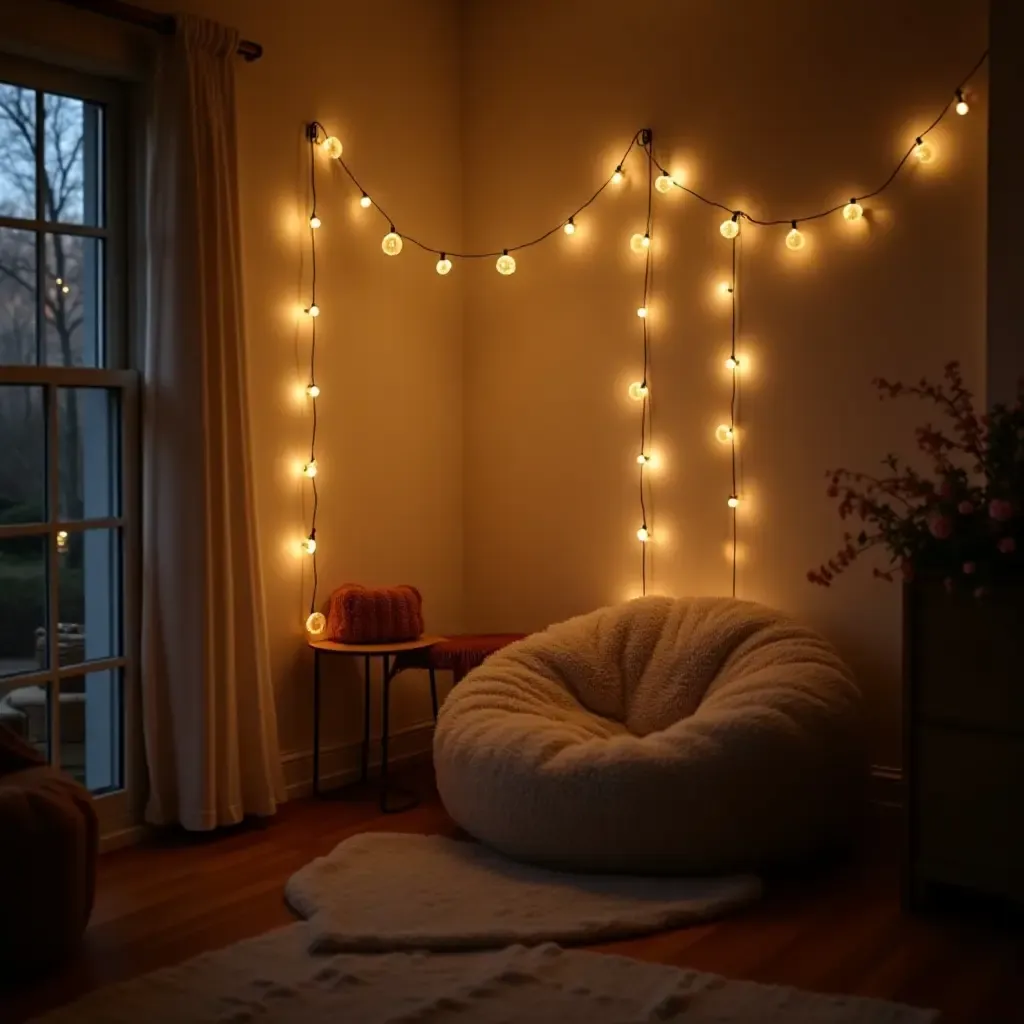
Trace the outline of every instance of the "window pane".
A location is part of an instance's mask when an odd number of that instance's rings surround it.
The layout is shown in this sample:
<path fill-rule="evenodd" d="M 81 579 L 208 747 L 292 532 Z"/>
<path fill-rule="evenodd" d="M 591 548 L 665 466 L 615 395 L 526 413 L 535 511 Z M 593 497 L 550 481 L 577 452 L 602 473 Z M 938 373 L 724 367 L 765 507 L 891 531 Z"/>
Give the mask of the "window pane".
<path fill-rule="evenodd" d="M 0 215 L 35 219 L 36 209 L 36 97 L 35 91 L 8 84 L 0 84 Z"/>
<path fill-rule="evenodd" d="M 25 673 L 45 668 L 47 663 L 45 644 L 37 648 L 38 630 L 44 634 L 47 618 L 46 555 L 47 536 L 0 538 L 0 676 Z"/>
<path fill-rule="evenodd" d="M 60 519 L 71 520 L 113 517 L 120 514 L 120 396 L 117 392 L 101 388 L 60 388 L 58 392 L 59 452 L 59 482 L 58 506 Z"/>
<path fill-rule="evenodd" d="M 36 236 L 33 232 L 0 228 L 0 364 L 17 365 L 31 365 L 37 363 Z M 4 166 L 0 154 L 0 168 Z"/>
<path fill-rule="evenodd" d="M 102 225 L 102 108 L 79 99 L 62 95 L 46 94 L 44 98 L 44 155 L 46 182 L 44 219 L 54 222 L 84 224 L 95 226 Z"/>
<path fill-rule="evenodd" d="M 120 614 L 121 610 L 120 535 L 118 530 L 98 529 L 71 533 L 64 537 L 58 534 L 60 620 L 58 626 L 59 663 L 62 667 L 117 656 L 121 653 Z"/>
<path fill-rule="evenodd" d="M 62 679 L 59 685 L 61 768 L 71 774 L 93 792 L 106 792 L 123 787 L 122 742 L 123 726 L 122 673 L 119 668 Z"/>
<path fill-rule="evenodd" d="M 103 244 L 99 239 L 64 235 L 47 235 L 46 240 L 46 265 L 44 310 L 45 324 L 43 354 L 45 363 L 49 365 L 97 367 L 102 365 L 103 347 Z"/>
<path fill-rule="evenodd" d="M 49 759 L 49 684 L 32 686 L 17 686 L 7 689 L 0 688 L 0 725 L 4 725 L 21 738 L 36 748 L 41 754 Z"/>
<path fill-rule="evenodd" d="M 40 386 L 0 385 L 0 525 L 45 522 L 46 443 L 44 389 Z"/>

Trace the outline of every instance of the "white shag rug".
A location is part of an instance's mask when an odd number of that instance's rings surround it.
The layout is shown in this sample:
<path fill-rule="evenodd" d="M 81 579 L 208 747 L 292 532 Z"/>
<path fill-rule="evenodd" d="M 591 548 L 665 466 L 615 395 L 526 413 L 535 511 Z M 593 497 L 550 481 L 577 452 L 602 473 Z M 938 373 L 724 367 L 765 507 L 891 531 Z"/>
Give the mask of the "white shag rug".
<path fill-rule="evenodd" d="M 684 1024 L 928 1024 L 937 1018 L 933 1012 L 856 997 L 815 995 L 794 989 L 725 980 L 716 976 L 607 955 L 561 949 L 552 945 L 468 954 L 308 955 L 308 924 L 301 923 L 95 993 L 36 1022 L 40 1024 L 286 1024 L 336 1024 L 345 1020 L 362 1024 L 500 1024 L 626 1024 L 655 1021 L 678 1021 Z"/>
<path fill-rule="evenodd" d="M 310 919 L 311 953 L 378 952 L 411 949 L 437 950 L 498 948 L 515 943 L 534 945 L 542 942 L 591 943 L 651 933 L 718 917 L 758 899 L 762 884 L 755 876 L 659 878 L 561 873 L 513 862 L 479 844 L 440 837 L 395 833 L 364 833 L 343 841 L 332 852 L 302 868 L 286 883 L 286 898 L 297 914 Z"/>

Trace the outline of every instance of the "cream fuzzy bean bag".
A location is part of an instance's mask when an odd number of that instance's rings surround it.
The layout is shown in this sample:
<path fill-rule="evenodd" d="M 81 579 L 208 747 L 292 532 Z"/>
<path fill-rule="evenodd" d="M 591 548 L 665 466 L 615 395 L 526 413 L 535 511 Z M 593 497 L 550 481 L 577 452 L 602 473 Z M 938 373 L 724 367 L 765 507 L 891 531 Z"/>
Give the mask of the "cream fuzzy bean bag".
<path fill-rule="evenodd" d="M 502 649 L 457 685 L 443 706 L 433 745 L 439 791 L 450 816 L 471 834 L 512 858 L 583 871 L 651 873 L 718 873 L 801 859 L 843 839 L 861 804 L 866 765 L 862 744 L 861 695 L 849 669 L 825 640 L 767 607 L 733 599 L 647 597 L 571 619 Z"/>

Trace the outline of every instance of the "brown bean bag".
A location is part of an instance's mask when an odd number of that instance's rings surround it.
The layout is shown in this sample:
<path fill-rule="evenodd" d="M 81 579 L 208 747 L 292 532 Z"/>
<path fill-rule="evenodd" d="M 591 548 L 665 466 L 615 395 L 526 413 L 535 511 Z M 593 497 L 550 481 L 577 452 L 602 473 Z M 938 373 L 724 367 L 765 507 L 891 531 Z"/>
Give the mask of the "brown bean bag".
<path fill-rule="evenodd" d="M 42 757 L 5 727 L 0 726 L 0 977 L 12 977 L 45 968 L 69 954 L 76 947 L 87 924 L 93 905 L 98 844 L 98 824 L 89 792 L 71 778 L 46 765 Z"/>

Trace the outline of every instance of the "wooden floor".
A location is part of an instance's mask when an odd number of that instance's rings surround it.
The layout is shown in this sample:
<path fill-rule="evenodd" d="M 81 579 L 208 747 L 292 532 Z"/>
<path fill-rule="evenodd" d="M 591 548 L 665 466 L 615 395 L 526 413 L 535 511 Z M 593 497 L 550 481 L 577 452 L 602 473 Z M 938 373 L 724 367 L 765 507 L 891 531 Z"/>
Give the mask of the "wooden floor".
<path fill-rule="evenodd" d="M 898 895 L 898 831 L 881 817 L 876 834 L 850 859 L 799 877 L 769 880 L 765 899 L 749 912 L 715 923 L 600 947 L 604 950 L 758 981 L 796 985 L 807 989 L 867 995 L 941 1008 L 945 1024 L 1011 1024 L 1024 1021 L 1024 934 L 1018 921 L 964 914 L 911 917 L 901 913 Z M 372 830 L 457 834 L 434 795 L 428 769 L 408 780 L 425 796 L 419 809 L 382 818 L 370 792 L 328 801 L 300 801 L 287 805 L 273 820 L 211 837 L 169 836 L 101 858 L 97 906 L 80 956 L 59 975 L 15 991 L 0 991 L 0 1022 L 16 1024 L 95 987 L 128 978 L 292 921 L 282 898 L 283 883 L 293 871 L 353 833 Z"/>

